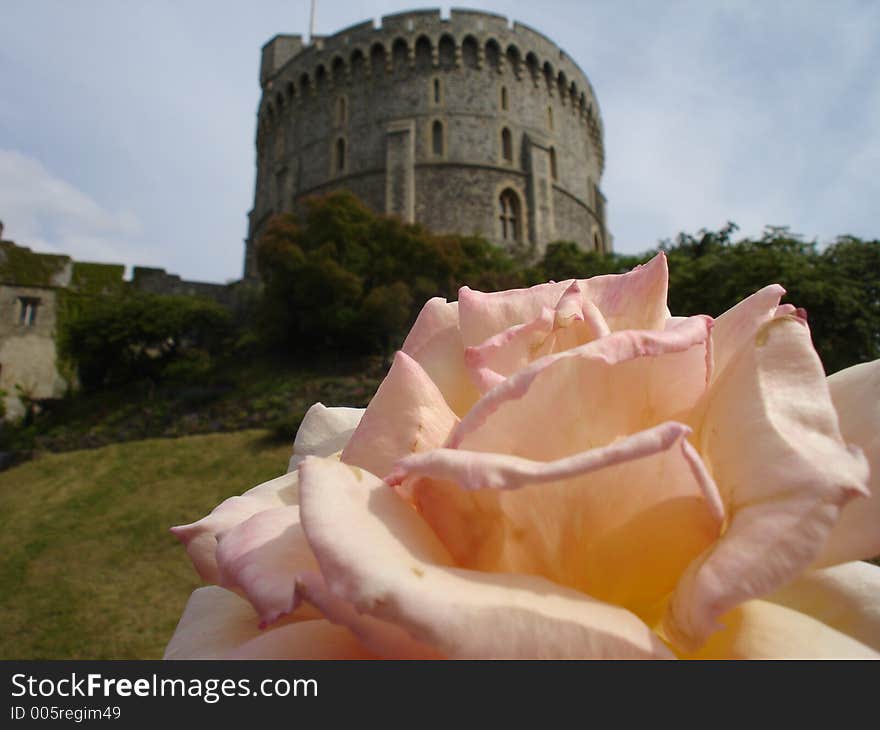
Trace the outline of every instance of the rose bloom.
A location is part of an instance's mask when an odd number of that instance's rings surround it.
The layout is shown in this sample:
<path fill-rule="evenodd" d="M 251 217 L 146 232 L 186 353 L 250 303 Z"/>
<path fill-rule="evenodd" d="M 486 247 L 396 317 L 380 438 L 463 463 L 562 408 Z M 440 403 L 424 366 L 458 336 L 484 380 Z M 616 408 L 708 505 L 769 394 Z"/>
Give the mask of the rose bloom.
<path fill-rule="evenodd" d="M 663 254 L 631 272 L 493 293 L 461 289 L 458 303 L 433 298 L 426 304 L 367 410 L 313 406 L 297 434 L 289 473 L 227 500 L 199 522 L 174 528 L 207 586 L 194 591 L 166 651 L 166 658 L 703 658 L 876 657 L 880 651 L 880 567 L 860 561 L 880 554 L 880 361 L 856 366 L 826 379 L 803 312 L 780 302 L 784 289 L 768 285 L 715 320 L 707 316 L 670 317 L 667 307 L 667 263 Z"/>

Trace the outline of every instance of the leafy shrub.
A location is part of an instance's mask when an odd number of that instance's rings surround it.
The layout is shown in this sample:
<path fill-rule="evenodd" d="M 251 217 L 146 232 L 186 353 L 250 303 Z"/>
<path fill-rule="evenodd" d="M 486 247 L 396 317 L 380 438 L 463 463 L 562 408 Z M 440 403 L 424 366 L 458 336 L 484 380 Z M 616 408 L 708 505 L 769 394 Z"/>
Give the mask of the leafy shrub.
<path fill-rule="evenodd" d="M 231 317 L 225 309 L 212 301 L 180 296 L 164 296 L 140 293 L 127 293 L 120 295 L 95 297 L 82 304 L 75 316 L 68 317 L 63 321 L 59 339 L 60 353 L 75 364 L 80 383 L 88 390 L 146 379 L 156 382 L 167 376 L 183 379 L 200 377 L 209 366 L 212 356 L 220 351 L 231 335 Z"/>

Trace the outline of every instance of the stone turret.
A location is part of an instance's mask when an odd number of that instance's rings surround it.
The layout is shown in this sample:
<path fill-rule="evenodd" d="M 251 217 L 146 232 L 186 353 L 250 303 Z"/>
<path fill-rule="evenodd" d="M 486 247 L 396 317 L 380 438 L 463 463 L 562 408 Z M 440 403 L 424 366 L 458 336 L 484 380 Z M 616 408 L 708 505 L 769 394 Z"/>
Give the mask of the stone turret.
<path fill-rule="evenodd" d="M 299 35 L 278 35 L 263 47 L 260 77 L 262 96 L 257 115 L 257 178 L 246 249 L 245 278 L 257 277 L 254 245 L 272 214 L 298 210 L 306 197 L 346 187 L 377 211 L 420 222 L 436 232 L 478 233 L 499 245 L 537 255 L 553 240 L 573 240 L 587 250 L 610 251 L 600 179 L 604 168 L 603 127 L 596 97 L 588 78 L 566 53 L 537 31 L 494 14 L 455 9 L 444 19 L 438 9 L 385 16 L 377 28 L 370 20 L 305 44 Z"/>

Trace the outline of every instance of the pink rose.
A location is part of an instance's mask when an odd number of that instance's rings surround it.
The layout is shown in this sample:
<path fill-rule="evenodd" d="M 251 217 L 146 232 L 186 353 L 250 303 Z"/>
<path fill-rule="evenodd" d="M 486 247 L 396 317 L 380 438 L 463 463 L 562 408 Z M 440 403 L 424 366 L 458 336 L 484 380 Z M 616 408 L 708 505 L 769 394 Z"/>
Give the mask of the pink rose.
<path fill-rule="evenodd" d="M 176 528 L 202 578 L 214 584 L 194 592 L 165 654 L 170 658 L 219 657 L 282 658 L 388 657 L 507 658 L 532 657 L 877 657 L 880 650 L 880 567 L 858 561 L 880 554 L 880 361 L 851 368 L 826 380 L 805 320 L 793 306 L 778 304 L 784 289 L 768 285 L 714 321 L 709 316 L 669 317 L 666 260 L 662 254 L 630 273 L 486 294 L 462 288 L 458 302 L 428 301 L 367 411 L 312 407 L 297 434 L 290 473 L 226 501 L 199 522 Z"/>

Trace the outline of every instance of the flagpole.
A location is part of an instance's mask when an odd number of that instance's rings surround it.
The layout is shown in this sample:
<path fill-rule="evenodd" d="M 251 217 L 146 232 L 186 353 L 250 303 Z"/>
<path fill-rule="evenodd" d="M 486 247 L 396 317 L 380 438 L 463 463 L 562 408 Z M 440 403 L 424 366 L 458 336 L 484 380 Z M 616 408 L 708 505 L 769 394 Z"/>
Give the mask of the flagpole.
<path fill-rule="evenodd" d="M 309 39 L 310 43 L 314 43 L 315 31 L 316 9 L 316 0 L 311 0 L 310 30 L 310 35 Z"/>

